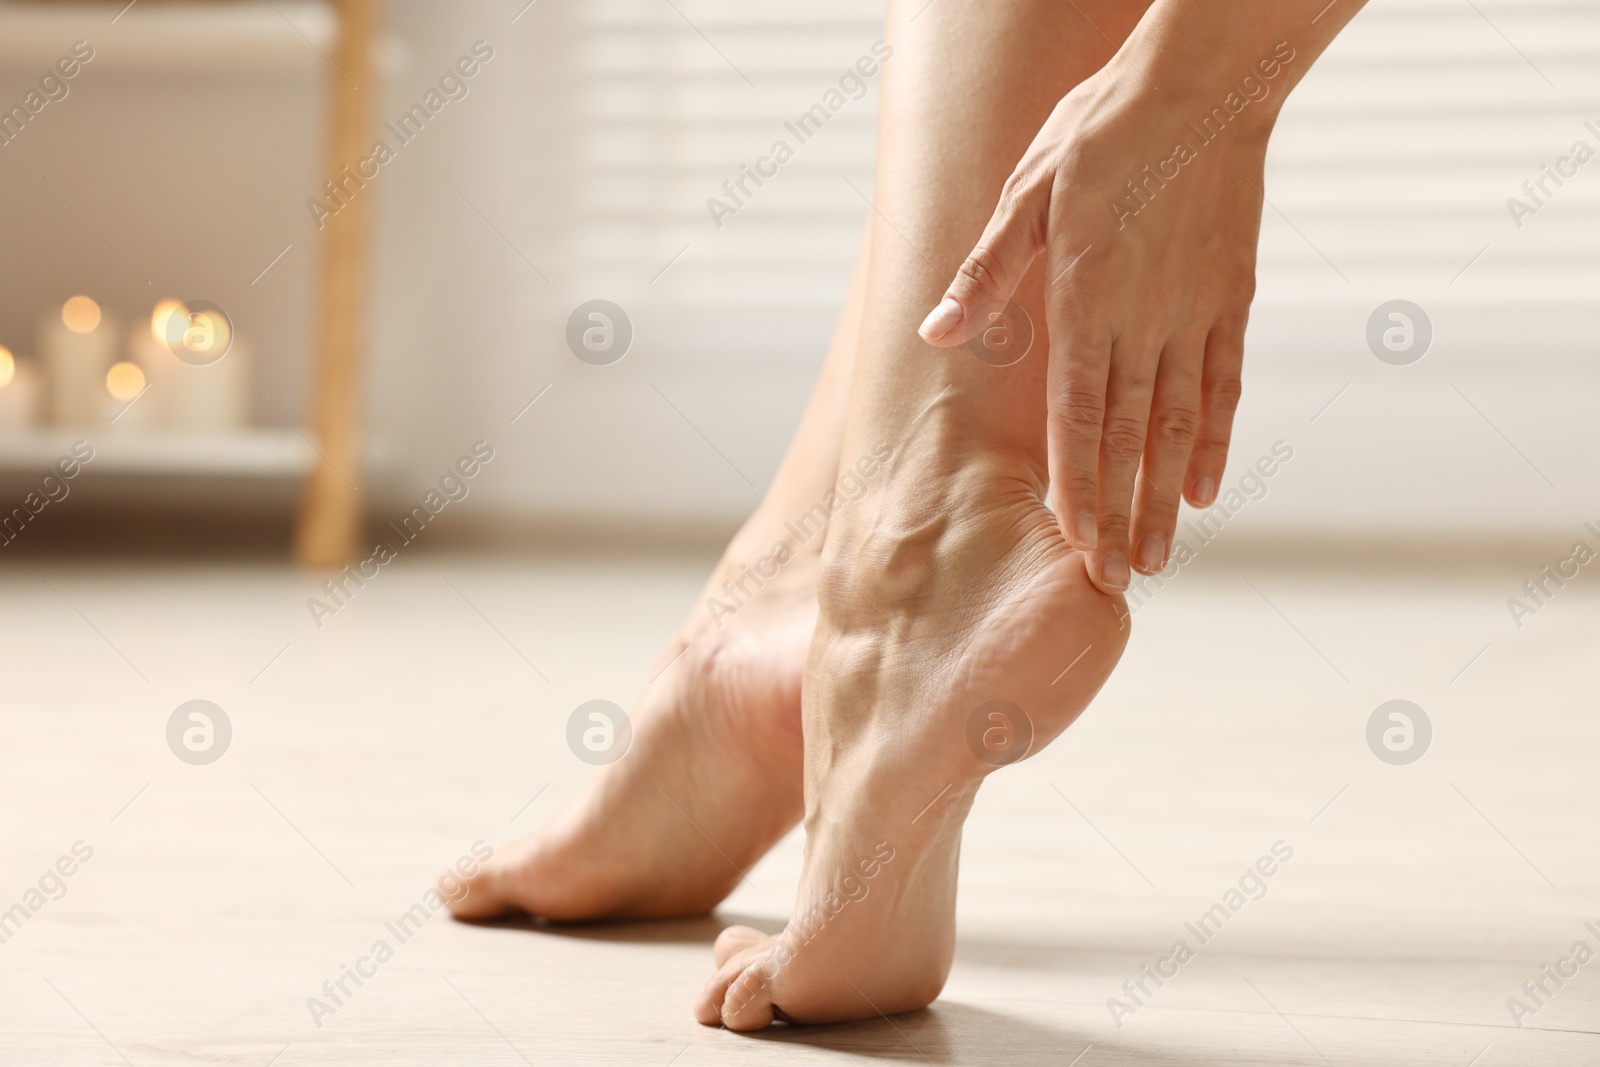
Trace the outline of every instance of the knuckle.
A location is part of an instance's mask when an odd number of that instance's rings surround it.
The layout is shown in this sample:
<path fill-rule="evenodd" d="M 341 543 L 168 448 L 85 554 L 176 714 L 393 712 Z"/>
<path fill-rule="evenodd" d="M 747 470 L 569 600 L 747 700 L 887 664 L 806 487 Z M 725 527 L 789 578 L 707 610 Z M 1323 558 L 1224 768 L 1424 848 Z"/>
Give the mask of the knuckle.
<path fill-rule="evenodd" d="M 990 246 L 980 246 L 975 248 L 958 270 L 958 284 L 963 283 L 968 290 L 995 291 L 1005 288 L 1005 269 L 999 255 Z"/>
<path fill-rule="evenodd" d="M 1236 408 L 1242 396 L 1242 379 L 1237 375 L 1230 374 L 1215 377 L 1205 382 L 1204 389 L 1204 397 L 1207 404 L 1214 409 L 1230 412 Z"/>
<path fill-rule="evenodd" d="M 1153 393 L 1157 377 L 1157 363 L 1153 360 L 1131 360 L 1116 371 L 1116 386 L 1122 393 L 1148 397 Z"/>
<path fill-rule="evenodd" d="M 1057 388 L 1051 417 L 1069 430 L 1086 430 L 1099 433 L 1105 414 L 1105 401 L 1103 392 L 1084 386 L 1069 382 Z"/>
<path fill-rule="evenodd" d="M 1224 293 L 1224 309 L 1211 328 L 1209 341 L 1231 356 L 1242 355 L 1249 318 L 1249 306 L 1254 294 L 1255 283 L 1252 275 L 1241 289 L 1231 288 Z"/>
<path fill-rule="evenodd" d="M 1188 470 L 1197 477 L 1208 476 L 1220 481 L 1225 472 L 1230 445 L 1227 437 L 1219 434 L 1197 445 Z"/>
<path fill-rule="evenodd" d="M 1169 532 L 1175 526 L 1180 504 L 1181 493 L 1178 483 L 1168 484 L 1161 490 L 1142 471 L 1136 497 L 1136 509 L 1139 513 L 1138 524 L 1144 531 Z"/>
<path fill-rule="evenodd" d="M 1025 163 L 1007 179 L 1002 187 L 997 203 L 995 218 L 1006 226 L 1027 215 L 1033 193 L 1034 182 L 1029 169 L 1029 165 Z"/>
<path fill-rule="evenodd" d="M 1161 445 L 1174 448 L 1186 447 L 1193 441 L 1198 429 L 1198 415 L 1192 408 L 1184 406 L 1165 409 L 1158 412 L 1153 420 L 1150 431 L 1153 439 Z"/>
<path fill-rule="evenodd" d="M 1097 497 L 1098 490 L 1096 481 L 1092 474 L 1081 471 L 1075 471 L 1062 479 L 1064 499 L 1081 504 L 1088 504 L 1092 507 Z"/>
<path fill-rule="evenodd" d="M 1170 502 L 1164 500 L 1145 504 L 1139 523 L 1142 534 L 1157 533 L 1165 535 L 1170 540 L 1177 524 L 1178 510 L 1176 499 Z"/>
<path fill-rule="evenodd" d="M 1143 421 L 1135 417 L 1123 415 L 1114 415 L 1106 419 L 1103 431 L 1106 442 L 1117 455 L 1113 458 L 1127 461 L 1141 453 L 1146 437 L 1146 426 Z"/>
<path fill-rule="evenodd" d="M 1000 204 L 1009 211 L 1008 217 L 1036 218 L 1047 211 L 1060 178 L 1059 162 L 1048 155 L 1030 153 L 1020 160 L 1001 188 Z"/>
<path fill-rule="evenodd" d="M 1103 508 L 1098 521 L 1099 531 L 1099 550 L 1104 551 L 1115 548 L 1126 549 L 1129 539 L 1129 509 L 1126 502 L 1116 501 Z"/>

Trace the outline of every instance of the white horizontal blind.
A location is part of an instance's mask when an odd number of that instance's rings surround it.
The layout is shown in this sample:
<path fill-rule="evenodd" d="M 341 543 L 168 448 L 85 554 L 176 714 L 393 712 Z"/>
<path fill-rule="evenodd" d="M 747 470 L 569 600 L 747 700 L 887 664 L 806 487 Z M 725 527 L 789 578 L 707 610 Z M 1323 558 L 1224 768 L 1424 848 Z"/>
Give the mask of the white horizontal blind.
<path fill-rule="evenodd" d="M 1592 0 L 1373 0 L 1331 47 L 1285 108 L 1270 153 L 1260 272 L 1263 298 L 1333 297 L 1371 287 L 1502 303 L 1593 299 L 1600 295 L 1600 157 L 1582 167 L 1559 188 L 1547 180 L 1546 206 L 1517 226 L 1505 203 L 1513 195 L 1533 204 L 1521 187 L 1582 140 L 1600 155 L 1600 5 Z"/>
<path fill-rule="evenodd" d="M 1249 346 L 1247 397 L 1235 440 L 1244 463 L 1283 437 L 1303 448 L 1294 473 L 1249 521 L 1289 525 L 1470 528 L 1566 522 L 1572 503 L 1600 492 L 1592 439 L 1594 308 L 1600 301 L 1600 157 L 1586 164 L 1518 229 L 1505 204 L 1582 138 L 1600 152 L 1600 72 L 1600 5 L 1593 0 L 1371 0 L 1288 102 L 1269 154 L 1257 297 Z M 711 446 L 760 484 L 778 460 L 833 324 L 866 207 L 858 192 L 870 194 L 877 88 L 849 103 L 719 230 L 705 202 L 769 148 L 881 36 L 882 7 L 831 0 L 590 0 L 540 9 L 548 35 L 533 123 L 540 147 L 531 249 L 538 249 L 560 319 L 582 299 L 618 300 L 636 318 L 638 351 L 611 377 L 592 376 L 558 349 L 553 365 L 576 433 L 591 420 L 596 442 L 659 442 L 628 449 L 628 465 L 648 456 L 657 466 L 625 479 L 608 466 L 605 507 L 622 498 L 662 513 L 737 513 L 751 504 L 753 489 Z M 1370 312 L 1395 297 L 1421 302 L 1434 320 L 1434 350 L 1416 367 L 1392 368 L 1374 359 L 1363 336 Z M 553 465 L 545 498 L 577 512 L 594 506 L 599 466 Z"/>
<path fill-rule="evenodd" d="M 882 35 L 882 4 L 823 0 L 585 0 L 533 6 L 520 26 L 536 56 L 526 126 L 536 147 L 529 195 L 531 230 L 517 230 L 518 241 L 552 283 L 529 289 L 537 388 L 551 381 L 551 395 L 523 424 L 538 474 L 519 490 L 544 515 L 636 516 L 675 522 L 734 521 L 747 515 L 777 464 L 813 383 L 842 299 L 867 206 L 845 179 L 870 196 L 878 93 L 877 77 L 803 144 L 785 126 L 824 98 Z M 562 338 L 571 309 L 590 299 L 614 300 L 631 316 L 635 339 L 624 361 L 594 369 L 572 358 Z M 705 202 L 770 151 L 778 138 L 789 142 L 795 157 L 749 195 L 719 229 Z"/>
<path fill-rule="evenodd" d="M 1551 190 L 1538 214 L 1515 225 L 1506 202 L 1581 139 L 1600 153 L 1600 91 L 1600 7 L 1591 0 L 1372 0 L 1329 49 L 1286 105 L 1269 153 L 1257 292 L 1247 347 L 1245 400 L 1235 430 L 1234 463 L 1246 462 L 1283 438 L 1298 449 L 1292 472 L 1245 522 L 1261 529 L 1412 533 L 1449 538 L 1470 532 L 1568 542 L 1600 492 L 1600 463 L 1591 430 L 1600 369 L 1594 358 L 1600 291 L 1600 157 Z M 1381 363 L 1366 334 L 1389 300 L 1416 303 L 1430 325 L 1431 344 L 1413 365 Z"/>
<path fill-rule="evenodd" d="M 1435 290 L 1468 299 L 1585 299 L 1600 291 L 1600 158 L 1582 168 L 1517 227 L 1507 208 L 1508 196 L 1534 203 L 1522 189 L 1582 139 L 1600 153 L 1600 95 L 1600 5 L 1590 0 L 1373 0 L 1326 54 L 1288 106 L 1272 146 L 1261 260 L 1263 298 L 1341 298 L 1351 286 Z M 578 6 L 569 61 L 575 115 L 561 244 L 566 278 L 578 291 L 635 286 L 651 297 L 706 309 L 826 305 L 836 299 L 865 206 L 854 188 L 869 194 L 877 89 L 846 103 L 819 135 L 802 145 L 784 125 L 817 101 L 882 34 L 882 7 L 831 0 L 753 4 L 736 0 L 597 0 Z M 732 179 L 781 139 L 795 147 L 797 156 L 718 228 L 705 206 Z"/>
<path fill-rule="evenodd" d="M 732 0 L 585 0 L 575 24 L 571 72 L 576 83 L 568 216 L 562 223 L 568 280 L 579 290 L 634 291 L 644 298 L 704 309 L 822 306 L 838 301 L 866 206 L 846 181 L 870 196 L 878 78 L 864 79 L 861 99 L 846 99 L 822 129 L 803 142 L 786 125 L 838 88 L 840 79 L 882 36 L 882 5 L 829 0 L 783 0 L 758 4 Z M 747 178 L 738 202 L 723 189 L 782 140 L 795 155 L 760 187 Z M 718 226 L 706 204 L 713 196 L 737 211 Z"/>

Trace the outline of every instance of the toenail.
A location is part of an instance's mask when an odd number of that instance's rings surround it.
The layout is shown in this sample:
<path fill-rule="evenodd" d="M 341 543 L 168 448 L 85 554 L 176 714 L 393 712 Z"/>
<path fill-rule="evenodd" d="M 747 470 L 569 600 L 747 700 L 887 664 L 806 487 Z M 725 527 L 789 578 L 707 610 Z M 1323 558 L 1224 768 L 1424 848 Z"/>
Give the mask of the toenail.
<path fill-rule="evenodd" d="M 1077 547 L 1082 550 L 1090 550 L 1096 547 L 1098 539 L 1098 531 L 1096 517 L 1088 512 L 1079 516 L 1076 526 Z"/>
<path fill-rule="evenodd" d="M 1164 537 L 1160 535 L 1149 535 L 1142 539 L 1139 552 L 1139 565 L 1141 570 L 1146 573 L 1154 573 L 1160 570 L 1166 563 L 1166 543 Z"/>
<path fill-rule="evenodd" d="M 1105 557 L 1102 566 L 1102 574 L 1105 584 L 1119 590 L 1128 587 L 1130 575 L 1127 559 L 1120 553 L 1113 553 Z"/>

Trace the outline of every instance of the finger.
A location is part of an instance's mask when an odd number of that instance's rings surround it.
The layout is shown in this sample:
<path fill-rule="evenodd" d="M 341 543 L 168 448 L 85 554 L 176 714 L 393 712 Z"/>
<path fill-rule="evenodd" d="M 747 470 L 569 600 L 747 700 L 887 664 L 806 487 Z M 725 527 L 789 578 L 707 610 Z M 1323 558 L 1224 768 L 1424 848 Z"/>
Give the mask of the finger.
<path fill-rule="evenodd" d="M 1097 328 L 1092 317 L 1083 309 L 1067 306 L 1050 292 L 1047 313 L 1050 347 L 1048 377 L 1047 440 L 1051 507 L 1067 541 L 1081 551 L 1092 551 L 1099 541 L 1099 463 L 1112 344 L 1108 331 Z"/>
<path fill-rule="evenodd" d="M 1133 568 L 1148 575 L 1164 569 L 1171 552 L 1184 479 L 1198 428 L 1201 385 L 1203 374 L 1205 334 L 1172 340 L 1162 353 L 1156 379 L 1141 473 L 1135 491 L 1133 522 L 1131 540 Z"/>
<path fill-rule="evenodd" d="M 1089 575 L 1104 592 L 1121 593 L 1130 582 L 1129 539 L 1132 496 L 1146 440 L 1161 342 L 1127 335 L 1113 345 L 1106 395 L 1106 410 L 1099 453 L 1099 539 L 1089 559 Z"/>
<path fill-rule="evenodd" d="M 1208 507 L 1216 500 L 1227 458 L 1235 414 L 1241 395 L 1241 376 L 1247 311 L 1220 321 L 1211 329 L 1206 340 L 1198 431 L 1189 462 L 1184 495 L 1195 507 Z"/>
<path fill-rule="evenodd" d="M 1006 185 L 996 209 L 975 247 L 965 260 L 941 300 L 920 325 L 919 333 L 926 342 L 943 348 L 966 342 L 984 323 L 981 312 L 992 305 L 1003 305 L 1010 299 L 1044 244 L 1049 201 L 1048 186 L 1037 192 L 1033 184 L 1014 177 Z"/>

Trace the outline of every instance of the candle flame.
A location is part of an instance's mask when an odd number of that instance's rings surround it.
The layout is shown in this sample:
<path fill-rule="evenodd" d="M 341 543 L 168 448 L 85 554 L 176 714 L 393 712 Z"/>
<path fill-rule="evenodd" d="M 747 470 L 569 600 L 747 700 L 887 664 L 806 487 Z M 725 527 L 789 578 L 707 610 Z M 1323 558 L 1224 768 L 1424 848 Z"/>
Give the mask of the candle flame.
<path fill-rule="evenodd" d="M 80 334 L 86 334 L 95 330 L 101 322 L 102 314 L 100 306 L 90 297 L 83 295 L 75 295 L 66 301 L 62 309 L 62 320 L 70 331 Z"/>
<path fill-rule="evenodd" d="M 168 319 L 171 314 L 181 308 L 181 302 L 174 299 L 163 299 L 154 308 L 151 318 L 151 329 L 152 337 L 159 343 L 166 344 L 168 340 L 166 332 L 168 323 Z"/>
<path fill-rule="evenodd" d="M 232 345 L 231 324 L 221 309 L 202 301 L 178 305 L 171 314 L 165 329 L 174 331 L 179 336 L 168 339 L 169 347 L 175 342 L 191 353 L 207 357 L 227 351 Z"/>
<path fill-rule="evenodd" d="M 15 377 L 15 360 L 10 350 L 4 346 L 0 344 L 0 389 L 7 387 Z"/>
<path fill-rule="evenodd" d="M 146 380 L 143 371 L 133 362 L 122 361 L 115 364 L 109 369 L 106 378 L 106 386 L 110 394 L 119 401 L 130 401 L 144 391 Z"/>

